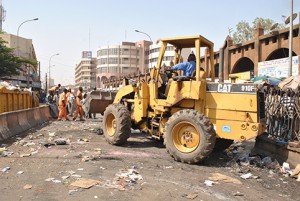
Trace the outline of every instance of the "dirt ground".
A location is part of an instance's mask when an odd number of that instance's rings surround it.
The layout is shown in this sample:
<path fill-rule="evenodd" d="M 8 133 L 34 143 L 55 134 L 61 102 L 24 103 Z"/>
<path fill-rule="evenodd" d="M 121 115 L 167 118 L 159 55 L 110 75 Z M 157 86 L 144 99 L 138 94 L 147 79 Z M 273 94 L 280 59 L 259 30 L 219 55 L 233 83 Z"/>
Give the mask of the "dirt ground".
<path fill-rule="evenodd" d="M 0 157 L 0 183 L 0 200 L 6 201 L 29 200 L 47 201 L 70 200 L 167 200 L 255 200 L 300 200 L 300 183 L 293 178 L 288 177 L 271 169 L 258 167 L 251 165 L 240 165 L 233 160 L 233 156 L 225 152 L 219 153 L 215 152 L 201 164 L 191 165 L 174 161 L 169 155 L 161 142 L 153 140 L 144 134 L 133 132 L 127 144 L 121 147 L 110 145 L 106 142 L 104 136 L 96 133 L 101 124 L 101 117 L 83 122 L 52 121 L 2 143 L 1 147 L 6 147 L 8 151 L 1 153 L 8 156 Z M 82 182 L 86 179 L 92 179 L 91 188 L 78 188 L 74 182 Z M 244 152 L 249 152 L 254 141 L 239 145 Z M 54 141 L 60 138 L 66 139 L 67 145 L 55 145 Z M 252 177 L 245 179 L 239 177 L 247 173 L 251 173 Z M 212 186 L 207 186 L 205 182 L 213 182 Z M 10 167 L 5 172 L 4 167 Z M 65 142 L 60 139 L 60 143 Z"/>

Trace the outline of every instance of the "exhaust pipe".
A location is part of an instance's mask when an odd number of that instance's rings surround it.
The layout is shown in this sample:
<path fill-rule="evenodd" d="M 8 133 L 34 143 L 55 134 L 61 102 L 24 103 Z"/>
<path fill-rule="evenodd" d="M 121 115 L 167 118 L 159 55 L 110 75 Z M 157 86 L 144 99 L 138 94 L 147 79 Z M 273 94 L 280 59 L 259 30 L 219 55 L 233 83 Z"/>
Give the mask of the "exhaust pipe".
<path fill-rule="evenodd" d="M 223 46 L 220 48 L 219 53 L 220 57 L 219 55 L 220 58 L 219 67 L 218 79 L 219 77 L 219 83 L 224 83 L 224 51 L 226 47 L 227 49 L 227 40 L 229 36 L 227 36 L 225 41 L 224 42 Z"/>

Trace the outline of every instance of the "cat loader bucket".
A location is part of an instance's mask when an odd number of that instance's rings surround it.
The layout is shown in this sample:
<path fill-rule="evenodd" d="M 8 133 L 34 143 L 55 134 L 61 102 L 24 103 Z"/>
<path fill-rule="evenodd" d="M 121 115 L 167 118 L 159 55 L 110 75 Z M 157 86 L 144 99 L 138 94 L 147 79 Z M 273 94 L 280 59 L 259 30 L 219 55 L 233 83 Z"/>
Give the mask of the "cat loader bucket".
<path fill-rule="evenodd" d="M 115 96 L 117 92 L 110 92 L 97 90 L 89 93 L 85 96 L 82 106 L 83 104 L 83 109 L 85 113 L 85 114 L 92 113 L 98 113 L 103 114 L 105 110 L 108 105 L 113 103 Z"/>

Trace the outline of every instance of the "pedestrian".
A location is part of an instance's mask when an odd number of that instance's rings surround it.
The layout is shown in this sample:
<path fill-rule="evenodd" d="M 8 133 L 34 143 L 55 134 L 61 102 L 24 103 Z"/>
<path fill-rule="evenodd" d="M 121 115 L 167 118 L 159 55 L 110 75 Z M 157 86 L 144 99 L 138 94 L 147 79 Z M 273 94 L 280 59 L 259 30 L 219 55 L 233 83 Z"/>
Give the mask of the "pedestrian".
<path fill-rule="evenodd" d="M 84 121 L 83 117 L 83 113 L 82 102 L 83 96 L 82 91 L 83 93 L 83 88 L 81 87 L 80 86 L 76 96 L 76 103 L 77 105 L 76 110 L 74 115 L 73 120 L 77 120 L 76 119 L 78 115 L 79 112 L 80 114 L 80 121 Z"/>
<path fill-rule="evenodd" d="M 59 101 L 59 106 L 60 110 L 59 111 L 59 115 L 57 120 L 60 121 L 62 118 L 63 116 L 66 120 L 67 121 L 69 120 L 67 115 L 66 113 L 67 99 L 66 97 L 67 89 L 63 89 L 63 93 L 60 94 Z"/>
<path fill-rule="evenodd" d="M 192 76 L 193 73 L 196 69 L 196 57 L 192 52 L 188 57 L 188 61 L 186 62 L 180 63 L 174 66 L 173 67 L 174 70 L 182 70 L 183 72 L 183 76 Z"/>
<path fill-rule="evenodd" d="M 59 112 L 60 107 L 59 109 L 59 96 L 58 91 L 55 91 L 54 94 L 53 98 L 53 102 L 57 108 Z"/>
<path fill-rule="evenodd" d="M 93 114 L 89 113 L 89 118 L 92 118 L 93 116 L 93 119 L 96 119 L 96 113 L 91 113 Z M 96 87 L 94 87 L 93 91 L 96 91 Z M 92 92 L 91 91 L 91 93 L 92 93 Z"/>

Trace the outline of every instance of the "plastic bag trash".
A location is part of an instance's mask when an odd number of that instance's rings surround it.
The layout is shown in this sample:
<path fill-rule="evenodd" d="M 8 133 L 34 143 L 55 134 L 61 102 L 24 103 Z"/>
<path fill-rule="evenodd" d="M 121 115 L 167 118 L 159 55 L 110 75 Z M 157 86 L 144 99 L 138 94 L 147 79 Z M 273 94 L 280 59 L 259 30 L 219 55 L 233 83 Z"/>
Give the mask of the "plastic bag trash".
<path fill-rule="evenodd" d="M 240 177 L 244 179 L 248 179 L 252 177 L 252 173 L 246 173 L 248 174 L 244 174 L 240 176 Z"/>
<path fill-rule="evenodd" d="M 11 169 L 11 168 L 7 166 L 7 167 L 4 168 L 0 171 L 3 173 L 4 173 Z"/>
<path fill-rule="evenodd" d="M 286 172 L 290 171 L 290 167 L 288 163 L 284 162 L 283 163 L 283 164 L 281 168 L 281 172 L 284 173 L 288 173 Z"/>
<path fill-rule="evenodd" d="M 262 164 L 263 166 L 267 166 L 272 163 L 272 161 L 271 157 L 268 156 L 268 157 L 263 158 L 262 160 Z"/>
<path fill-rule="evenodd" d="M 59 180 L 55 180 L 55 179 L 51 181 L 54 183 L 61 183 L 61 181 Z"/>
<path fill-rule="evenodd" d="M 54 137 L 55 136 L 55 132 L 49 132 L 49 137 Z"/>
<path fill-rule="evenodd" d="M 204 183 L 206 186 L 210 186 L 210 187 L 214 185 L 216 182 L 209 180 L 205 180 Z"/>

